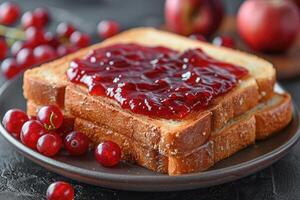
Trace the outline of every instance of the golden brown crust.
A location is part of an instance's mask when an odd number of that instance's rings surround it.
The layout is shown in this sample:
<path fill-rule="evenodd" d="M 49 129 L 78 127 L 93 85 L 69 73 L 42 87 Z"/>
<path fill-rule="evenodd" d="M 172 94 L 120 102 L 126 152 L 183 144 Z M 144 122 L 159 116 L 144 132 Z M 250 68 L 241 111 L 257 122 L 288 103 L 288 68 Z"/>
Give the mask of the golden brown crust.
<path fill-rule="evenodd" d="M 261 139 L 274 133 L 280 130 L 288 124 L 291 119 L 291 97 L 287 94 L 275 94 L 272 99 L 265 102 L 254 108 L 242 116 L 232 120 L 224 127 L 213 133 L 208 141 L 203 145 L 194 149 L 185 155 L 174 155 L 164 156 L 152 147 L 146 146 L 131 137 L 119 133 L 104 125 L 99 126 L 94 123 L 78 118 L 75 121 L 74 129 L 84 133 L 96 144 L 106 140 L 111 140 L 119 144 L 123 153 L 122 158 L 127 161 L 134 162 L 151 170 L 172 175 L 176 175 L 206 170 L 217 162 L 254 143 L 255 139 Z M 39 107 L 32 102 L 28 102 L 28 112 L 34 112 Z"/>
<path fill-rule="evenodd" d="M 80 131 L 87 135 L 94 144 L 97 144 L 108 140 L 113 141 L 119 145 L 122 151 L 122 159 L 139 164 L 139 165 L 158 172 L 167 173 L 167 167 L 166 169 L 167 164 L 166 157 L 162 156 L 159 156 L 158 152 L 154 150 L 148 149 L 144 147 L 138 142 L 133 139 L 117 133 L 108 128 L 109 127 L 95 125 L 95 124 L 85 120 L 77 118 L 74 124 L 74 130 Z"/>
<path fill-rule="evenodd" d="M 259 97 L 257 90 L 257 86 L 254 81 L 249 81 L 246 86 L 239 90 L 233 91 L 218 100 L 218 110 L 215 106 L 199 113 L 198 116 L 194 116 L 184 120 L 173 122 L 179 125 L 176 127 L 167 125 L 159 119 L 155 119 L 147 118 L 141 115 L 133 114 L 128 111 L 121 109 L 119 105 L 111 105 L 107 102 L 105 97 L 93 96 L 88 94 L 87 90 L 83 87 L 71 84 L 66 89 L 65 100 L 65 108 L 73 115 L 101 125 L 105 125 L 111 127 L 116 131 L 143 143 L 148 144 L 156 149 L 163 155 L 180 155 L 190 151 L 204 144 L 208 139 L 211 132 L 227 123 L 228 120 L 242 114 L 257 105 Z M 216 126 L 211 129 L 212 125 Z M 221 115 L 223 119 L 221 120 Z"/>
<path fill-rule="evenodd" d="M 154 146 L 159 149 L 161 153 L 165 155 L 172 154 L 182 154 L 189 150 L 197 147 L 207 141 L 211 130 L 222 127 L 230 119 L 241 114 L 255 106 L 258 102 L 259 97 L 258 92 L 260 91 L 267 98 L 272 91 L 274 81 L 269 80 L 275 80 L 274 71 L 271 64 L 259 58 L 244 53 L 222 48 L 217 48 L 206 43 L 196 42 L 176 35 L 147 28 L 141 28 L 125 32 L 102 43 L 87 48 L 45 65 L 38 69 L 33 69 L 26 72 L 24 78 L 24 96 L 28 99 L 33 100 L 39 104 L 56 104 L 63 108 L 65 102 L 70 105 L 69 108 L 73 114 L 98 123 L 115 127 L 116 131 L 121 131 L 126 135 L 131 136 L 143 142 Z M 111 110 L 106 110 L 109 106 L 104 104 L 99 106 L 105 112 L 94 115 L 90 115 L 91 108 L 84 106 L 78 106 L 86 103 L 85 102 L 89 98 L 89 94 L 85 93 L 74 100 L 70 100 L 75 96 L 65 97 L 65 88 L 68 83 L 65 76 L 65 71 L 68 67 L 69 61 L 77 57 L 82 57 L 91 49 L 106 45 L 121 42 L 134 42 L 146 45 L 164 45 L 180 51 L 190 48 L 202 47 L 208 54 L 218 59 L 246 67 L 253 76 L 254 69 L 265 69 L 266 76 L 259 75 L 253 85 L 237 92 L 230 92 L 230 94 L 220 97 L 221 101 L 217 100 L 214 106 L 211 110 L 211 113 L 207 112 L 202 115 L 201 119 L 191 119 L 187 125 L 181 125 L 175 129 L 165 126 L 163 122 L 155 123 L 149 118 L 145 118 L 139 119 L 141 116 L 132 115 L 124 117 L 124 112 L 120 112 L 120 107 L 115 107 Z M 165 44 L 165 38 L 170 38 L 170 42 Z M 189 146 L 184 141 L 193 141 Z M 167 133 L 161 129 L 170 129 Z M 71 84 L 67 87 L 77 88 Z M 84 107 L 84 111 L 79 109 Z M 47 79 L 43 79 L 46 75 Z M 53 80 L 51 76 L 55 77 Z"/>
<path fill-rule="evenodd" d="M 281 103 L 273 106 L 268 109 L 266 109 L 262 111 L 260 111 L 255 114 L 256 122 L 256 139 L 261 140 L 259 139 L 264 139 L 283 129 L 291 120 L 292 118 L 292 107 L 291 98 L 289 94 L 285 93 L 284 95 L 283 93 L 283 99 Z"/>
<path fill-rule="evenodd" d="M 30 75 L 29 71 L 26 71 L 24 75 L 23 87 L 24 95 L 27 99 L 34 99 L 34 100 L 37 104 L 44 105 L 57 105 L 63 109 L 64 105 L 65 85 L 59 85 L 52 84 L 42 79 Z"/>

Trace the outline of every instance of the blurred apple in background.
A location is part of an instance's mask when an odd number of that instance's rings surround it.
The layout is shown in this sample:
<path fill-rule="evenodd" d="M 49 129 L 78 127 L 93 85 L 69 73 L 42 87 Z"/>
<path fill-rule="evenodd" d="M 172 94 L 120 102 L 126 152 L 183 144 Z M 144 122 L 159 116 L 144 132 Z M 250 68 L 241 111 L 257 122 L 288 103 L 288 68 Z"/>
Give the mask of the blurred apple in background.
<path fill-rule="evenodd" d="M 300 0 L 294 0 L 294 1 L 298 6 L 300 10 Z"/>
<path fill-rule="evenodd" d="M 209 36 L 217 30 L 220 25 L 223 18 L 224 13 L 222 3 L 218 0 L 166 0 L 165 7 L 165 19 L 167 28 L 171 31 L 184 35 L 189 35 L 193 33 L 199 33 L 205 36 Z"/>
<path fill-rule="evenodd" d="M 247 44 L 254 50 L 266 52 L 282 52 L 288 49 L 292 45 L 296 38 L 299 30 L 299 23 L 300 18 L 298 9 L 296 5 L 292 1 L 286 0 L 246 0 L 241 6 L 238 13 L 237 18 L 237 24 L 240 35 L 245 42 Z"/>

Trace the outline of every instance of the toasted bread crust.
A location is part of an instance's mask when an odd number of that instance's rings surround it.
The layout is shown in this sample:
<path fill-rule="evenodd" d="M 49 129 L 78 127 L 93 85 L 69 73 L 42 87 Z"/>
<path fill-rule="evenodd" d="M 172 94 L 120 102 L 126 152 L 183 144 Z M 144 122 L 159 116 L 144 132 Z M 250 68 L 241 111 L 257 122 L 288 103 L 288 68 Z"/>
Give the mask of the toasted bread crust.
<path fill-rule="evenodd" d="M 34 99 L 35 102 L 40 105 L 56 105 L 62 108 L 64 107 L 64 105 L 65 85 L 63 85 L 57 84 L 59 85 L 49 83 L 42 79 L 39 79 L 35 77 L 30 75 L 29 73 L 25 73 L 24 76 L 23 86 L 24 96 L 28 99 Z"/>
<path fill-rule="evenodd" d="M 75 130 L 82 130 L 95 142 L 110 140 L 116 141 L 123 149 L 123 159 L 136 162 L 140 165 L 156 171 L 173 175 L 205 170 L 216 162 L 253 143 L 255 139 L 262 139 L 283 128 L 291 119 L 291 108 L 290 97 L 284 97 L 285 100 L 267 109 L 256 112 L 247 118 L 239 119 L 239 123 L 227 124 L 238 117 L 253 108 L 260 102 L 264 102 L 274 96 L 273 88 L 275 81 L 275 71 L 271 64 L 257 57 L 230 49 L 215 47 L 206 43 L 193 41 L 173 34 L 144 28 L 130 30 L 103 42 L 87 48 L 35 69 L 26 71 L 24 78 L 24 95 L 28 100 L 28 113 L 36 112 L 38 105 L 45 105 L 54 104 L 66 110 L 73 122 L 76 115 Z M 119 105 L 105 97 L 97 97 L 89 95 L 86 88 L 68 82 L 66 78 L 65 73 L 70 61 L 76 58 L 85 56 L 89 50 L 116 43 L 133 43 L 151 46 L 163 45 L 181 51 L 191 48 L 201 48 L 208 54 L 217 59 L 234 64 L 244 66 L 249 70 L 249 78 L 241 83 L 248 83 L 247 87 L 238 87 L 227 94 L 214 100 L 210 108 L 203 112 L 193 113 L 182 121 L 156 119 L 134 114 L 129 111 L 121 109 Z M 53 79 L 48 77 L 53 75 Z M 49 78 L 44 79 L 45 75 Z M 224 125 L 228 128 L 223 129 Z"/>
<path fill-rule="evenodd" d="M 24 75 L 24 94 L 25 98 L 32 100 L 40 104 L 55 104 L 63 107 L 64 97 L 64 90 L 68 83 L 66 79 L 65 72 L 68 67 L 69 60 L 76 58 L 85 56 L 89 50 L 112 44 L 129 42 L 152 46 L 159 45 L 164 45 L 179 51 L 185 50 L 188 48 L 201 48 L 211 56 L 223 61 L 244 66 L 250 65 L 247 69 L 252 73 L 251 67 L 256 69 L 263 68 L 268 70 L 266 77 L 262 75 L 256 78 L 257 83 L 262 99 L 266 99 L 273 94 L 273 88 L 275 81 L 275 71 L 270 63 L 258 57 L 234 50 L 220 47 L 216 47 L 207 43 L 191 40 L 174 34 L 156 30 L 151 28 L 136 28 L 122 33 L 103 42 L 81 50 L 52 62 L 43 65 L 39 68 L 27 70 Z M 50 82 L 44 79 L 38 74 L 44 70 L 52 70 L 52 74 L 48 75 L 56 76 L 58 80 Z M 168 40 L 168 44 L 164 43 Z M 251 59 L 251 63 L 247 61 Z"/>
<path fill-rule="evenodd" d="M 255 114 L 256 122 L 256 139 L 259 140 L 264 139 L 283 129 L 291 120 L 292 118 L 292 107 L 291 98 L 289 94 L 285 93 L 286 94 L 281 94 L 284 96 L 283 100 L 280 104 L 272 106 L 272 107 L 267 110 L 261 111 Z"/>
<path fill-rule="evenodd" d="M 228 126 L 223 127 L 212 134 L 207 142 L 203 145 L 193 150 L 185 155 L 175 155 L 165 156 L 156 150 L 148 146 L 142 145 L 142 143 L 122 134 L 116 132 L 109 127 L 103 125 L 101 126 L 83 119 L 76 118 L 74 128 L 75 130 L 80 131 L 87 135 L 95 145 L 106 140 L 111 140 L 117 143 L 121 148 L 123 153 L 122 158 L 127 161 L 134 162 L 140 165 L 157 172 L 166 173 L 170 175 L 175 175 L 200 171 L 206 170 L 217 162 L 254 143 L 255 140 L 268 137 L 277 132 L 287 125 L 291 119 L 292 108 L 291 103 L 291 97 L 287 94 L 277 94 L 279 101 L 271 105 L 267 105 L 260 104 L 261 108 L 253 112 L 249 111 L 247 115 L 239 117 L 235 123 L 230 122 Z M 31 102 L 28 102 L 28 113 L 34 114 L 34 111 L 37 111 L 38 106 Z"/>
<path fill-rule="evenodd" d="M 219 99 L 217 106 L 213 105 L 211 109 L 207 109 L 207 111 L 201 112 L 198 116 L 194 116 L 178 127 L 171 129 L 161 124 L 160 120 L 152 119 L 146 119 L 142 116 L 137 115 L 121 109 L 119 105 L 110 105 L 101 98 L 97 96 L 89 95 L 86 89 L 80 86 L 74 85 L 67 86 L 66 91 L 66 95 L 65 108 L 74 116 L 79 116 L 84 119 L 91 121 L 100 125 L 106 125 L 113 128 L 116 132 L 124 134 L 129 137 L 131 137 L 143 143 L 148 144 L 158 150 L 163 155 L 180 155 L 190 151 L 204 144 L 208 139 L 211 132 L 227 123 L 228 120 L 242 114 L 257 105 L 259 99 L 259 95 L 257 90 L 257 86 L 254 81 L 253 83 L 239 91 L 234 91 Z M 165 131 L 164 129 L 170 129 Z"/>

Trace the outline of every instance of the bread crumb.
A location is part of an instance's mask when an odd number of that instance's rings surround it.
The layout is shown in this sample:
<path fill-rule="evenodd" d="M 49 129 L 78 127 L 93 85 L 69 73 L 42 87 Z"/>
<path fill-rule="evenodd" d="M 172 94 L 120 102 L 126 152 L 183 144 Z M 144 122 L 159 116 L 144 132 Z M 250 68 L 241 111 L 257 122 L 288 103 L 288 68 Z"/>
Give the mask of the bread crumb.
<path fill-rule="evenodd" d="M 242 97 L 239 102 L 240 105 L 242 105 L 244 101 L 244 99 Z"/>

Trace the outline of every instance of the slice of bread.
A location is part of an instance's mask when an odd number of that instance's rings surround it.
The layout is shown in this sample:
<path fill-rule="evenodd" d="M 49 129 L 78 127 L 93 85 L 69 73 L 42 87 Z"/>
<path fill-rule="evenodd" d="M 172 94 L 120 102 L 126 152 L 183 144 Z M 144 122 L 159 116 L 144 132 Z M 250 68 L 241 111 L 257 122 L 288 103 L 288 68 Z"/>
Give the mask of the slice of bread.
<path fill-rule="evenodd" d="M 206 43 L 194 41 L 177 35 L 149 28 L 140 28 L 127 31 L 103 42 L 53 62 L 44 65 L 39 68 L 27 71 L 24 77 L 24 96 L 38 104 L 56 104 L 63 108 L 66 107 L 75 116 L 79 116 L 93 122 L 106 125 L 115 129 L 115 131 L 125 133 L 128 137 L 132 137 L 144 143 L 149 143 L 155 147 L 162 155 L 183 154 L 203 144 L 208 140 L 210 133 L 214 130 L 223 126 L 231 119 L 242 114 L 253 107 L 261 100 L 270 98 L 273 94 L 273 88 L 275 80 L 275 71 L 270 63 L 259 58 L 244 53 L 229 49 L 216 47 Z M 136 43 L 149 46 L 153 46 L 162 45 L 180 51 L 190 48 L 201 48 L 212 57 L 217 59 L 244 67 L 249 70 L 250 75 L 239 84 L 236 88 L 225 95 L 216 99 L 208 110 L 193 113 L 183 120 L 176 120 L 154 119 L 145 116 L 134 114 L 129 111 L 121 109 L 120 106 L 113 101 L 105 97 L 94 97 L 90 96 L 85 88 L 81 86 L 68 83 L 66 79 L 65 72 L 69 65 L 69 63 L 72 59 L 85 56 L 90 49 L 98 48 L 102 46 L 117 43 Z"/>
<path fill-rule="evenodd" d="M 140 165 L 157 172 L 167 173 L 170 175 L 174 175 L 200 171 L 206 170 L 217 162 L 229 156 L 253 143 L 258 139 L 263 139 L 270 136 L 284 128 L 290 121 L 292 117 L 291 97 L 287 94 L 276 94 L 271 98 L 261 103 L 241 116 L 230 120 L 225 126 L 213 132 L 206 143 L 184 155 L 175 155 L 165 156 L 161 154 L 149 144 L 143 144 L 139 141 L 120 133 L 113 131 L 112 128 L 104 125 L 99 126 L 92 122 L 78 118 L 75 119 L 74 129 L 85 133 L 95 145 L 106 140 L 110 140 L 119 144 L 122 149 L 123 154 L 122 158 L 128 161 L 135 162 Z M 28 101 L 27 113 L 34 116 L 40 106 Z"/>

